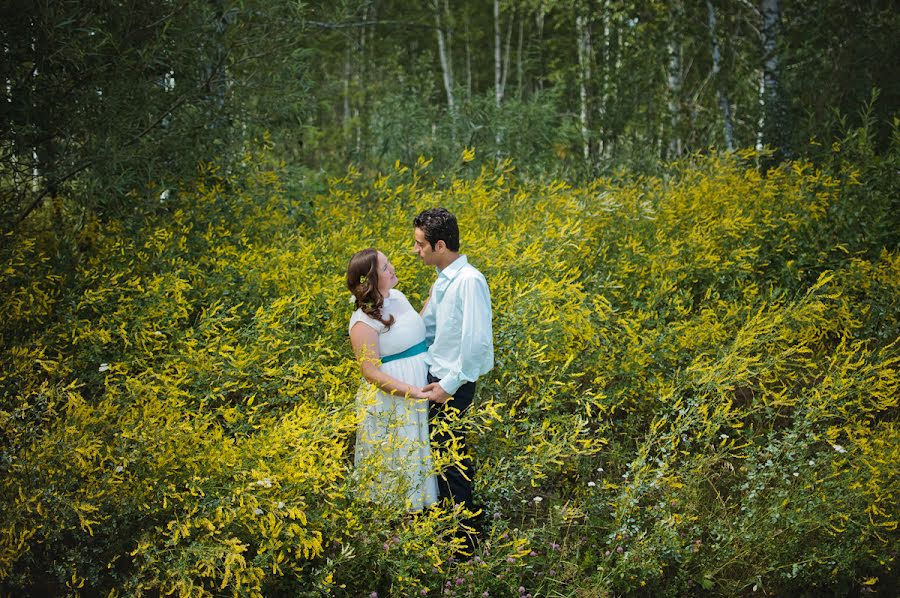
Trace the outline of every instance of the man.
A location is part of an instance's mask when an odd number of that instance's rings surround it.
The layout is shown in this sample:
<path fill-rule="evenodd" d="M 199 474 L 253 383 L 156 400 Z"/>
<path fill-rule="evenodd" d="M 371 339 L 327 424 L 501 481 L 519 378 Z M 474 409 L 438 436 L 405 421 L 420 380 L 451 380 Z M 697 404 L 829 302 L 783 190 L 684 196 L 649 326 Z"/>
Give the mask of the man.
<path fill-rule="evenodd" d="M 459 231 L 456 217 L 444 208 L 434 208 L 422 212 L 414 219 L 416 252 L 425 264 L 436 267 L 438 275 L 422 313 L 426 328 L 426 342 L 430 345 L 425 359 L 429 366 L 428 385 L 424 388 L 431 402 L 429 418 L 433 422 L 445 417 L 450 409 L 467 410 L 474 398 L 476 380 L 488 372 L 494 364 L 490 296 L 485 277 L 459 253 Z M 470 458 L 466 455 L 465 438 L 459 437 L 460 452 L 465 456 L 463 463 L 469 479 L 458 466 L 449 466 L 438 477 L 439 496 L 473 509 L 471 479 L 473 472 Z M 450 440 L 448 433 L 435 436 L 438 447 Z"/>

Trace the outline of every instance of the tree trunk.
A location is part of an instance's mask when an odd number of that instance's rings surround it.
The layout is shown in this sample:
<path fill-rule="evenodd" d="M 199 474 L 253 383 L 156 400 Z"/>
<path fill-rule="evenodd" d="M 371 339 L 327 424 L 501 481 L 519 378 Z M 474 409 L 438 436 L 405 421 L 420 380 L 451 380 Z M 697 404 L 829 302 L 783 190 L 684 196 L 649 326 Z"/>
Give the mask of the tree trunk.
<path fill-rule="evenodd" d="M 502 98 L 503 93 L 501 80 L 502 76 L 501 49 L 501 35 L 500 12 L 500 7 L 499 0 L 494 0 L 493 4 L 494 26 L 494 70 L 495 106 L 499 108 Z"/>
<path fill-rule="evenodd" d="M 731 152 L 735 149 L 731 106 L 724 89 L 724 86 L 721 80 L 721 59 L 720 48 L 717 35 L 717 24 L 715 10 L 711 0 L 706 0 L 708 16 L 708 22 L 712 47 L 712 76 L 716 86 L 719 105 L 722 113 L 725 144 L 727 151 Z"/>
<path fill-rule="evenodd" d="M 610 69 L 611 63 L 610 59 L 611 47 L 610 40 L 611 28 L 610 24 L 612 16 L 608 2 L 603 2 L 600 10 L 603 20 L 603 39 L 600 45 L 603 51 L 603 58 L 600 64 L 599 99 L 596 111 L 596 124 L 595 129 L 597 130 L 596 153 L 599 158 L 605 157 L 607 152 L 605 131 L 607 127 L 607 108 L 609 100 L 608 88 L 610 79 Z"/>
<path fill-rule="evenodd" d="M 352 67 L 351 60 L 351 49 L 348 43 L 345 53 L 344 60 L 343 103 L 343 128 L 345 132 L 349 131 L 351 116 L 350 98 L 351 94 Z"/>
<path fill-rule="evenodd" d="M 472 73 L 471 50 L 471 46 L 469 26 L 468 20 L 467 18 L 465 26 L 465 44 L 466 66 L 466 95 L 467 99 L 471 99 L 472 93 Z"/>
<path fill-rule="evenodd" d="M 668 107 L 670 126 L 667 155 L 668 160 L 681 156 L 683 147 L 681 136 L 680 125 L 681 117 L 680 112 L 681 96 L 683 84 L 682 61 L 682 47 L 681 32 L 679 28 L 683 18 L 684 10 L 680 0 L 670 6 L 671 31 L 668 46 L 669 59 L 667 73 Z"/>
<path fill-rule="evenodd" d="M 605 34 L 606 40 L 606 69 L 603 93 L 604 113 L 609 120 L 609 108 L 618 96 L 619 88 L 618 82 L 622 68 L 622 58 L 627 37 L 623 33 L 624 22 L 618 14 L 610 9 L 607 14 Z M 616 137 L 614 124 L 610 123 L 605 129 L 604 153 L 607 158 L 613 154 Z"/>
<path fill-rule="evenodd" d="M 40 197 L 52 197 L 58 194 L 59 190 L 52 172 L 58 167 L 56 132 L 53 128 L 49 104 L 44 88 L 51 88 L 50 41 L 48 32 L 43 27 L 35 27 L 33 36 L 34 66 L 32 77 L 34 88 L 33 98 L 37 99 L 38 103 L 33 104 L 38 143 L 32 150 L 33 164 L 32 177 L 32 193 Z"/>
<path fill-rule="evenodd" d="M 507 28 L 506 38 L 504 52 L 503 67 L 501 85 L 501 101 L 505 94 L 505 90 L 507 86 L 507 82 L 510 69 L 510 59 L 512 35 L 513 28 L 516 17 L 516 12 L 514 9 L 510 16 Z"/>
<path fill-rule="evenodd" d="M 454 96 L 454 84 L 452 66 L 452 58 L 449 54 L 445 40 L 445 35 L 442 16 L 442 8 L 438 0 L 432 0 L 432 5 L 434 13 L 439 54 L 442 71 L 444 85 L 447 98 L 448 109 L 452 119 L 454 132 L 457 112 Z"/>
<path fill-rule="evenodd" d="M 499 112 L 500 107 L 505 94 L 505 90 L 509 68 L 510 51 L 512 30 L 515 14 L 511 14 L 507 29 L 505 47 L 502 43 L 501 33 L 502 27 L 500 13 L 500 0 L 494 0 L 493 6 L 494 20 L 494 58 L 495 106 Z M 495 142 L 499 156 L 499 149 L 502 142 L 502 134 L 499 126 L 495 132 Z"/>
<path fill-rule="evenodd" d="M 367 56 L 366 47 L 368 26 L 365 26 L 359 29 L 358 53 L 359 57 L 358 60 L 359 68 L 356 69 L 355 76 L 356 88 L 358 96 L 357 100 L 353 105 L 354 139 L 355 154 L 358 160 L 363 160 L 362 151 L 362 136 L 360 113 L 360 106 L 365 104 L 365 96 L 367 87 L 365 78 L 367 69 Z M 369 11 L 372 6 L 367 6 L 364 14 L 367 21 L 369 18 Z"/>
<path fill-rule="evenodd" d="M 591 79 L 591 50 L 590 29 L 586 18 L 580 11 L 576 18 L 576 25 L 579 71 L 580 118 L 582 142 L 582 154 L 586 163 L 590 163 L 591 155 L 589 90 Z"/>
<path fill-rule="evenodd" d="M 516 77 L 517 91 L 517 96 L 520 100 L 523 96 L 523 81 L 524 77 L 523 54 L 524 27 L 525 23 L 525 16 L 524 14 L 519 18 L 519 23 L 517 45 Z"/>
<path fill-rule="evenodd" d="M 763 133 L 765 121 L 765 79 L 764 72 L 761 68 L 757 73 L 758 85 L 758 101 L 759 115 L 757 120 L 756 151 L 761 152 L 764 148 L 764 137 Z"/>
<path fill-rule="evenodd" d="M 774 155 L 766 166 L 779 162 L 788 155 L 788 145 L 790 126 L 787 116 L 787 108 L 780 82 L 780 71 L 779 48 L 781 43 L 782 29 L 780 11 L 780 0 L 761 0 L 761 10 L 763 22 L 762 33 L 763 57 L 763 122 L 761 130 L 762 142 L 774 150 Z"/>
<path fill-rule="evenodd" d="M 544 17 L 545 15 L 543 3 L 537 10 L 535 19 L 537 32 L 538 44 L 538 63 L 539 71 L 537 77 L 536 86 L 539 91 L 543 90 L 544 79 L 546 70 L 544 62 L 543 43 Z"/>

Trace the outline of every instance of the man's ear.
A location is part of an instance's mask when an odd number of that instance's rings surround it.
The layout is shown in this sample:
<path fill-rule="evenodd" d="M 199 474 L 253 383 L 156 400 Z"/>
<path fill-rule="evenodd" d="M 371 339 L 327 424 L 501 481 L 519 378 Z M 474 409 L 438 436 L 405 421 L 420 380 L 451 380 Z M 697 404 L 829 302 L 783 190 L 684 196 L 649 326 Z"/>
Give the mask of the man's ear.
<path fill-rule="evenodd" d="M 446 242 L 443 240 L 438 240 L 435 244 L 434 249 L 437 253 L 438 252 L 445 250 L 447 246 L 446 247 Z"/>

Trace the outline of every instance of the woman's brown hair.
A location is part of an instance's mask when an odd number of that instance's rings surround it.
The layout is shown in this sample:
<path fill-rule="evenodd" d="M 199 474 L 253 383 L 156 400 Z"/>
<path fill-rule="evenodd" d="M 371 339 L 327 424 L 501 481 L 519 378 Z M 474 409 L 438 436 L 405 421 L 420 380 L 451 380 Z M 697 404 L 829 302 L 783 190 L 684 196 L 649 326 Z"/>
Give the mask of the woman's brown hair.
<path fill-rule="evenodd" d="M 382 318 L 381 309 L 385 300 L 378 289 L 379 283 L 377 261 L 377 251 L 371 247 L 355 253 L 349 263 L 346 280 L 348 288 L 355 298 L 355 304 L 357 308 L 361 308 L 364 313 L 372 318 L 377 320 L 389 328 L 395 321 L 393 315 L 386 319 Z"/>

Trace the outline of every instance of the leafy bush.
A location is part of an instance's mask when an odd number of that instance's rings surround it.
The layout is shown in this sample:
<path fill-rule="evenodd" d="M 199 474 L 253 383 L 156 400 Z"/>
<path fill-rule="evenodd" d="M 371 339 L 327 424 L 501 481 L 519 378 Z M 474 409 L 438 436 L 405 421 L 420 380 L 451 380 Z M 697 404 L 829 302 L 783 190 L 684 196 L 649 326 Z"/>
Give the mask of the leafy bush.
<path fill-rule="evenodd" d="M 468 149 L 448 181 L 421 159 L 371 179 L 351 169 L 315 196 L 295 196 L 265 152 L 250 152 L 231 173 L 206 164 L 191 187 L 181 189 L 141 220 L 88 221 L 69 257 L 48 234 L 4 241 L 0 448 L 0 588 L 13 594 L 212 595 L 521 595 L 653 594 L 842 593 L 896 588 L 899 435 L 897 425 L 900 253 L 888 226 L 888 170 L 837 158 L 826 169 L 798 161 L 759 176 L 754 154 L 695 156 L 657 177 L 616 176 L 579 187 L 520 177 L 508 161 L 478 170 Z M 466 561 L 454 552 L 466 512 L 441 507 L 411 518 L 397 505 L 369 503 L 351 461 L 358 373 L 345 334 L 351 307 L 342 283 L 346 262 L 355 250 L 375 244 L 392 258 L 407 297 L 421 304 L 434 277 L 411 255 L 413 215 L 436 204 L 453 210 L 462 224 L 462 249 L 489 279 L 494 307 L 496 369 L 480 385 L 474 409 L 449 426 L 468 430 L 485 527 L 478 552 Z"/>

